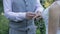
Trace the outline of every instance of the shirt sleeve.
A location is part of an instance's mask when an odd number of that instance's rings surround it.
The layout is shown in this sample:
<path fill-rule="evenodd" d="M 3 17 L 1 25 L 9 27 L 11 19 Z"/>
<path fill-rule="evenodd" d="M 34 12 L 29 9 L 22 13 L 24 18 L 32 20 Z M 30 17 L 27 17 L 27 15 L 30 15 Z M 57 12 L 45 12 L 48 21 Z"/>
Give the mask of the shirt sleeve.
<path fill-rule="evenodd" d="M 41 0 L 37 0 L 36 7 L 37 7 L 36 11 L 38 11 L 42 12 L 44 9 L 41 4 L 40 1 Z"/>
<path fill-rule="evenodd" d="M 4 11 L 4 15 L 10 20 L 17 21 L 21 21 L 25 19 L 26 17 L 26 13 L 24 12 L 25 13 L 19 12 L 20 13 L 12 12 L 12 1 L 10 0 L 3 0 Z"/>

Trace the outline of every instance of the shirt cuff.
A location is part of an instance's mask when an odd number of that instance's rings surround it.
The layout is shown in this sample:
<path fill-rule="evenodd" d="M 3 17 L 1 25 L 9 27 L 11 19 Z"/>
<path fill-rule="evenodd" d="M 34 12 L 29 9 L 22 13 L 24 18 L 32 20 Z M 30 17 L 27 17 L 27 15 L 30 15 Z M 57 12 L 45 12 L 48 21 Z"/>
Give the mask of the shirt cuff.
<path fill-rule="evenodd" d="M 26 13 L 25 12 L 23 13 L 24 12 L 20 13 L 22 12 L 18 13 L 18 17 L 17 15 L 16 18 L 17 20 L 15 21 L 19 20 L 17 21 L 22 21 L 26 19 Z"/>
<path fill-rule="evenodd" d="M 43 12 L 44 8 L 37 8 L 35 12 L 39 11 L 42 12 Z"/>
<path fill-rule="evenodd" d="M 20 17 L 20 18 L 25 19 L 26 17 L 26 13 L 25 12 L 23 13 L 19 13 Z"/>

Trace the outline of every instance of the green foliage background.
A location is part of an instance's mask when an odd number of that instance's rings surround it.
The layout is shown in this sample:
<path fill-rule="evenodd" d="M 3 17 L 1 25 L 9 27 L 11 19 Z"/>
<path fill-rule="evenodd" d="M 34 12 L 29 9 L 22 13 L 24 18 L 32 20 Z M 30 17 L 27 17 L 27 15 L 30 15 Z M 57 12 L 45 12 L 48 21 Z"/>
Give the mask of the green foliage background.
<path fill-rule="evenodd" d="M 3 5 L 2 0 L 0 0 L 0 34 L 8 34 L 9 32 L 8 31 L 9 27 L 9 23 L 8 18 L 7 20 L 3 13 Z M 37 22 L 35 24 L 38 26 L 42 26 L 37 24 L 41 23 L 42 24 L 43 23 L 42 29 L 38 27 L 37 32 L 36 30 L 37 33 L 35 34 L 41 34 L 43 29 L 44 31 L 43 32 L 45 32 L 45 26 L 43 20 L 41 18 L 40 22 L 35 21 Z M 51 1 L 45 0 L 41 0 L 41 4 L 45 7 L 43 8 L 47 8 L 54 0 L 49 0 Z M 44 34 L 46 33 L 42 33 Z"/>
<path fill-rule="evenodd" d="M 41 2 L 44 8 L 46 8 L 52 4 L 55 0 L 41 0 Z"/>

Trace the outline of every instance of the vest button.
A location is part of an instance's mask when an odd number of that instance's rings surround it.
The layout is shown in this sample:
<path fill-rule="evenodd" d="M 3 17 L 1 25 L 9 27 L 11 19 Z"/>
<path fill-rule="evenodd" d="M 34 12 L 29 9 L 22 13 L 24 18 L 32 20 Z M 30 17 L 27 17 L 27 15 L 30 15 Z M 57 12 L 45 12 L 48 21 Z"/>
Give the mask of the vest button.
<path fill-rule="evenodd" d="M 28 32 L 30 29 L 31 28 L 28 28 Z"/>
<path fill-rule="evenodd" d="M 26 2 L 26 5 L 28 5 L 28 2 Z"/>

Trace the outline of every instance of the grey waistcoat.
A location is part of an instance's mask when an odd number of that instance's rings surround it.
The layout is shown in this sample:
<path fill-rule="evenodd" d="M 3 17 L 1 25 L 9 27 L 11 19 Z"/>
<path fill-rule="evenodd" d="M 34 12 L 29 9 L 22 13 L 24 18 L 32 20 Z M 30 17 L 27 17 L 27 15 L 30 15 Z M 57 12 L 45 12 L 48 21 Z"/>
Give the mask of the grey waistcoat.
<path fill-rule="evenodd" d="M 36 0 L 12 0 L 12 11 L 15 12 L 28 12 L 29 11 L 34 12 L 36 8 Z M 34 24 L 34 19 L 30 20 L 26 20 L 17 22 L 11 21 L 10 22 L 10 28 L 17 30 L 26 31 L 26 30 L 35 29 L 36 28 Z"/>

